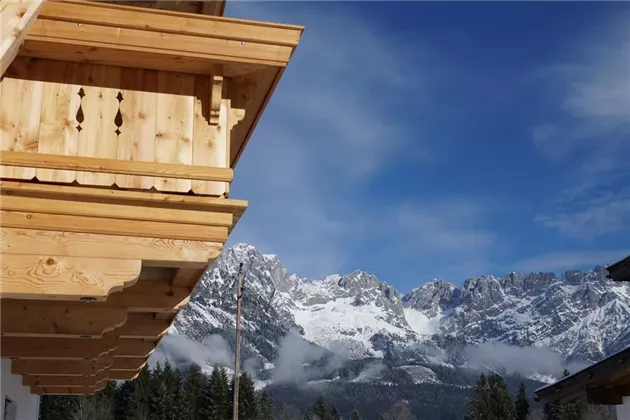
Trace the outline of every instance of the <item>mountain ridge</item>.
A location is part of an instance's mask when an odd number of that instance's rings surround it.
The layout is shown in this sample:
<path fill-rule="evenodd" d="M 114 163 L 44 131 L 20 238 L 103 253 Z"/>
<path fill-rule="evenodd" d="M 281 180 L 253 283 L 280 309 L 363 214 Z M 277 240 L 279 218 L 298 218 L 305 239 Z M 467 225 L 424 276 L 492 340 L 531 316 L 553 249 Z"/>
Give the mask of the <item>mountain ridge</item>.
<path fill-rule="evenodd" d="M 235 301 L 235 281 L 239 263 L 244 264 L 243 337 L 243 354 L 249 367 L 261 377 L 271 380 L 284 368 L 284 357 L 295 357 L 296 349 L 304 354 L 292 366 L 322 365 L 331 371 L 339 367 L 339 361 L 327 366 L 332 359 L 355 360 L 385 360 L 403 364 L 409 372 L 423 370 L 409 367 L 434 365 L 514 369 L 515 360 L 503 356 L 512 348 L 535 348 L 539 359 L 544 355 L 554 362 L 527 373 L 538 378 L 548 376 L 559 359 L 542 351 L 549 351 L 569 361 L 594 362 L 626 346 L 630 341 L 630 287 L 605 279 L 605 269 L 599 265 L 590 270 L 569 270 L 559 276 L 554 273 L 528 273 L 510 272 L 501 277 L 485 276 L 467 278 L 460 287 L 437 278 L 402 295 L 396 288 L 365 271 L 355 270 L 343 275 L 333 274 L 319 280 L 302 278 L 295 274 L 289 274 L 276 255 L 264 255 L 252 245 L 241 243 L 228 247 L 206 273 L 194 293 L 188 306 L 177 316 L 171 332 L 201 343 L 217 334 L 233 348 Z M 503 346 L 497 357 L 486 359 L 485 354 L 496 350 L 499 345 Z M 485 346 L 485 352 L 474 351 L 475 346 Z M 504 361 L 503 366 L 493 365 L 495 359 Z M 540 360 L 531 360 L 532 364 L 540 364 Z"/>

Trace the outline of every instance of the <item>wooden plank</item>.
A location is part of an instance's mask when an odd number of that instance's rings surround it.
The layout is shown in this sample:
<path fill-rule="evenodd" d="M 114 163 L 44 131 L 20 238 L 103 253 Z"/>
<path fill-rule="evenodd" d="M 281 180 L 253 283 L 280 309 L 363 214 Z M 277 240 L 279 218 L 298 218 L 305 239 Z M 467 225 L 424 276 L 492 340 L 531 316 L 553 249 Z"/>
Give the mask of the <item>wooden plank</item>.
<path fill-rule="evenodd" d="M 265 108 L 272 96 L 275 89 L 283 74 L 283 69 L 269 68 L 270 69 L 259 70 L 254 73 L 232 79 L 229 84 L 229 92 L 228 96 L 232 98 L 231 108 L 238 108 L 247 110 L 243 120 L 231 130 L 230 158 L 230 167 L 234 169 L 236 165 L 264 112 Z"/>
<path fill-rule="evenodd" d="M 165 177 L 179 179 L 231 182 L 233 177 L 233 169 L 225 168 L 210 168 L 182 164 L 133 161 L 126 161 L 104 158 L 67 156 L 16 151 L 8 151 L 2 150 L 0 154 L 0 163 L 9 166 L 85 171 L 89 172 L 159 177 Z"/>
<path fill-rule="evenodd" d="M 97 224 L 99 217 L 132 221 L 143 220 L 176 224 L 180 223 L 213 226 L 231 226 L 233 217 L 231 213 L 219 213 L 190 210 L 170 209 L 166 208 L 158 209 L 146 207 L 117 204 L 109 204 L 85 202 L 70 202 L 63 200 L 14 196 L 3 196 L 0 205 L 0 209 L 12 211 L 92 217 Z"/>
<path fill-rule="evenodd" d="M 156 345 L 156 341 L 147 341 L 140 339 L 121 339 L 118 340 L 118 345 L 114 351 L 114 358 L 122 357 L 127 358 L 141 358 L 146 359 L 155 349 Z"/>
<path fill-rule="evenodd" d="M 109 307 L 122 307 L 127 309 L 131 313 L 139 313 L 143 312 L 172 314 L 186 305 L 190 299 L 191 289 L 184 287 L 175 287 L 165 282 L 149 281 L 142 281 L 133 286 L 118 293 L 114 293 L 109 296 L 106 303 L 94 303 L 94 305 L 101 305 Z M 167 318 L 172 320 L 172 315 Z"/>
<path fill-rule="evenodd" d="M 30 388 L 32 394 L 37 395 L 92 395 L 106 386 L 106 384 L 102 383 L 97 386 L 89 387 L 79 387 L 75 388 L 71 387 L 34 387 L 36 386 Z"/>
<path fill-rule="evenodd" d="M 85 119 L 80 121 L 79 140 L 77 156 L 84 157 L 112 159 L 116 159 L 117 149 L 117 126 L 115 122 L 119 106 L 118 96 L 120 89 L 121 68 L 96 64 L 82 66 L 81 87 L 83 94 L 81 101 L 81 108 Z M 115 175 L 110 173 L 77 172 L 76 177 L 77 182 L 86 185 L 102 185 L 109 186 L 115 184 Z"/>
<path fill-rule="evenodd" d="M 42 18 L 80 23 L 87 23 L 100 24 L 133 28 L 145 28 L 152 31 L 193 35 L 204 37 L 217 37 L 233 39 L 238 41 L 267 43 L 275 45 L 297 46 L 304 26 L 292 25 L 223 17 L 197 16 L 175 12 L 147 10 L 126 7 L 123 5 L 131 5 L 135 2 L 124 1 L 122 6 L 114 5 L 109 1 L 105 4 L 71 1 L 64 1 L 68 6 L 63 6 L 55 3 L 47 4 L 40 13 Z M 223 2 L 204 1 L 204 9 L 211 8 L 214 4 Z M 72 8 L 74 13 L 68 14 L 66 7 Z"/>
<path fill-rule="evenodd" d="M 0 352 L 1 357 L 8 357 L 25 359 L 97 359 L 118 347 L 118 342 L 116 337 L 108 336 L 98 339 L 51 338 L 31 337 L 3 337 Z"/>
<path fill-rule="evenodd" d="M 189 195 L 167 194 L 142 191 L 130 191 L 110 189 L 59 185 L 9 181 L 0 181 L 0 190 L 2 194 L 70 200 L 130 204 L 136 205 L 141 204 L 162 207 L 222 212 L 229 211 L 236 215 L 241 214 L 246 210 L 249 203 L 245 200 L 239 200 Z"/>
<path fill-rule="evenodd" d="M 48 376 L 50 375 L 40 376 L 28 375 L 23 377 L 22 382 L 24 386 L 37 387 L 66 387 L 79 388 L 93 386 L 100 382 L 107 381 L 108 379 L 106 372 L 102 372 L 96 375 L 76 376 Z"/>
<path fill-rule="evenodd" d="M 157 109 L 156 113 L 157 123 L 155 145 L 155 161 L 161 163 L 192 165 L 192 143 L 194 120 L 194 76 L 189 74 L 166 72 L 158 72 L 158 81 Z M 191 180 L 175 180 L 165 177 L 154 179 L 154 187 L 159 191 L 170 191 L 187 192 L 191 190 Z"/>
<path fill-rule="evenodd" d="M 221 60 L 225 62 L 242 62 L 281 67 L 285 67 L 290 59 L 295 47 L 288 45 L 281 45 L 260 41 L 245 41 L 229 37 L 225 38 L 220 33 L 215 36 L 181 33 L 159 32 L 142 27 L 125 27 L 117 23 L 115 19 L 109 22 L 103 20 L 77 25 L 76 23 L 55 19 L 41 17 L 33 24 L 25 45 L 32 39 L 39 39 L 52 38 L 56 40 L 72 40 L 79 46 L 83 45 L 102 46 L 118 49 L 143 49 L 157 55 L 165 52 L 169 53 L 176 49 L 181 56 L 186 56 L 190 54 L 202 54 L 210 60 Z M 185 26 L 186 20 L 172 19 Z M 78 10 L 72 7 L 73 12 Z"/>
<path fill-rule="evenodd" d="M 132 285 L 137 281 L 141 268 L 141 261 L 128 259 L 87 258 L 60 256 L 3 254 L 0 264 L 1 272 L 0 297 L 14 299 L 79 300 L 83 297 L 92 297 L 98 300 L 105 300 L 109 294 Z"/>
<path fill-rule="evenodd" d="M 118 370 L 112 370 L 114 369 L 110 370 L 109 375 L 110 380 L 123 380 L 128 381 L 133 380 L 137 378 L 140 372 L 140 370 L 136 371 Z"/>
<path fill-rule="evenodd" d="M 39 134 L 38 153 L 73 156 L 77 155 L 79 140 L 79 136 L 77 116 L 81 102 L 79 91 L 81 87 L 78 83 L 81 66 L 77 63 L 57 61 L 40 60 L 37 66 L 45 66 L 56 81 L 60 79 L 61 83 L 47 82 L 43 84 Z M 74 181 L 76 172 L 72 170 L 64 171 L 39 168 L 36 172 L 36 177 L 41 181 L 65 182 L 70 183 Z"/>
<path fill-rule="evenodd" d="M 157 72 L 150 70 L 130 68 L 123 68 L 122 73 L 122 79 L 121 86 L 123 99 L 120 104 L 123 124 L 118 139 L 118 149 L 117 158 L 122 160 L 154 162 L 155 153 L 156 121 L 157 101 Z M 153 185 L 154 179 L 147 177 L 120 175 L 116 175 L 116 183 L 119 187 L 128 188 L 150 189 Z"/>
<path fill-rule="evenodd" d="M 0 46 L 0 77 L 3 75 L 16 56 L 34 22 L 35 22 L 45 0 L 8 0 L 2 2 L 2 8 L 0 22 L 1 37 Z"/>
<path fill-rule="evenodd" d="M 3 96 L 0 102 L 0 126 L 1 148 L 8 153 L 18 153 L 34 155 L 38 148 L 38 136 L 43 83 L 38 81 L 5 77 L 2 81 Z M 35 167 L 21 167 L 15 168 L 3 166 L 0 169 L 0 176 L 9 178 L 26 179 L 31 179 L 35 177 Z"/>
<path fill-rule="evenodd" d="M 130 46 L 108 46 L 101 43 L 85 42 L 78 44 L 70 39 L 30 36 L 23 46 L 18 57 L 36 57 L 42 59 L 50 59 L 83 63 L 87 62 L 113 66 L 132 67 L 163 71 L 181 72 L 208 75 L 218 63 L 223 66 L 223 76 L 228 77 L 240 76 L 268 68 L 269 64 L 262 64 L 232 61 L 196 52 L 187 52 L 183 54 L 177 50 L 161 50 L 156 54 L 153 50 Z"/>
<path fill-rule="evenodd" d="M 166 332 L 170 325 L 170 322 L 165 320 L 156 320 L 153 313 L 130 313 L 125 323 L 118 328 L 116 332 L 119 337 L 124 338 L 156 339 L 160 337 Z"/>
<path fill-rule="evenodd" d="M 228 168 L 229 164 L 228 144 L 229 138 L 229 131 L 227 125 L 227 118 L 228 110 L 225 103 L 222 99 L 222 89 L 213 89 L 218 85 L 222 88 L 223 82 L 219 83 L 216 76 L 195 76 L 194 121 L 192 161 L 192 165 Z M 224 196 L 227 187 L 226 183 L 198 181 L 192 181 L 192 189 L 194 193 L 216 196 Z M 216 106 L 218 113 L 215 124 L 211 124 L 212 112 Z M 213 107 L 213 102 L 219 104 Z"/>
<path fill-rule="evenodd" d="M 183 268 L 179 268 L 177 272 L 171 283 L 173 286 L 182 287 L 188 287 L 192 290 L 203 276 L 206 270 L 207 269 Z"/>
<path fill-rule="evenodd" d="M 124 325 L 127 320 L 127 310 L 123 308 L 100 307 L 81 302 L 52 302 L 32 301 L 5 299 L 0 306 L 1 318 L 0 317 L 2 336 L 41 337 L 54 336 L 62 338 L 79 338 L 83 336 L 98 337 Z"/>
<path fill-rule="evenodd" d="M 0 227 L 0 252 L 5 259 L 5 254 L 36 255 L 53 255 L 73 257 L 127 259 L 131 255 L 138 259 L 143 260 L 143 265 L 147 262 L 158 262 L 162 266 L 194 266 L 202 268 L 219 256 L 222 249 L 222 244 L 214 242 L 171 240 L 156 238 L 146 238 L 65 232 L 59 232 L 39 230 L 19 229 Z"/>
<path fill-rule="evenodd" d="M 113 365 L 115 359 L 111 356 L 104 356 L 98 359 L 78 360 L 59 360 L 17 359 L 12 361 L 11 368 L 11 373 L 17 375 L 37 375 L 41 376 L 48 375 L 57 375 L 74 376 L 93 375 Z"/>
<path fill-rule="evenodd" d="M 119 358 L 115 358 L 111 367 L 111 370 L 126 371 L 132 371 L 136 372 L 142 369 L 146 365 L 147 361 L 141 358 Z"/>
<path fill-rule="evenodd" d="M 207 226 L 188 224 L 154 222 L 155 221 L 124 220 L 109 218 L 88 217 L 69 215 L 49 214 L 0 210 L 1 225 L 8 228 L 60 231 L 142 237 L 220 242 L 225 243 L 229 232 L 227 227 Z"/>

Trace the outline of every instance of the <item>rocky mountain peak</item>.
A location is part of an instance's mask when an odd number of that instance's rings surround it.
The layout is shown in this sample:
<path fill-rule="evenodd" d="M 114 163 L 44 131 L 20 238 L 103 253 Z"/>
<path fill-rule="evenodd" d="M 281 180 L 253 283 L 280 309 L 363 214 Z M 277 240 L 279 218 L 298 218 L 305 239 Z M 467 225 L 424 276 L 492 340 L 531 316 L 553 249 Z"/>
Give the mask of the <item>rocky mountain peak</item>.
<path fill-rule="evenodd" d="M 454 341 L 472 344 L 495 341 L 516 345 L 548 347 L 567 356 L 596 360 L 627 345 L 630 335 L 630 286 L 615 283 L 605 278 L 606 270 L 599 265 L 592 270 L 570 270 L 560 276 L 542 272 L 529 273 L 511 272 L 501 277 L 490 276 L 470 277 L 460 287 L 436 278 L 403 296 L 393 287 L 372 274 L 357 269 L 344 275 L 330 275 L 320 280 L 308 280 L 287 272 L 276 255 L 263 254 L 251 245 L 240 243 L 226 249 L 207 273 L 191 299 L 191 304 L 180 313 L 174 325 L 177 331 L 197 340 L 219 331 L 228 336 L 234 324 L 235 292 L 234 281 L 241 261 L 246 271 L 245 281 L 246 291 L 243 309 L 244 341 L 248 354 L 255 354 L 266 363 L 271 362 L 282 339 L 289 331 L 297 331 L 303 339 L 330 350 L 342 349 L 353 358 L 377 357 L 398 348 L 408 356 L 412 349 Z"/>

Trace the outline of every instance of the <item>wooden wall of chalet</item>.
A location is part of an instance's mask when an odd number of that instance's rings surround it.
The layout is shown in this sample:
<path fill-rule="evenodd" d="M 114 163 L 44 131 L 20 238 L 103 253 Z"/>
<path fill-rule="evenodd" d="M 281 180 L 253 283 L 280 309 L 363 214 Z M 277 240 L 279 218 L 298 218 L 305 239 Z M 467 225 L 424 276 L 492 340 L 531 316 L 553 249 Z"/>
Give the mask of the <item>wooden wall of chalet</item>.
<path fill-rule="evenodd" d="M 72 156 L 109 158 L 113 159 L 193 165 L 223 168 L 230 167 L 230 135 L 228 125 L 230 110 L 230 100 L 225 98 L 225 87 L 220 76 L 191 74 L 25 57 L 17 57 L 0 82 L 0 108 L 1 150 L 21 151 Z M 153 189 L 163 192 L 193 193 L 214 196 L 228 196 L 229 183 L 83 172 L 68 170 L 25 168 L 1 166 L 1 177 L 6 178 L 98 186 L 116 186 L 127 189 Z"/>

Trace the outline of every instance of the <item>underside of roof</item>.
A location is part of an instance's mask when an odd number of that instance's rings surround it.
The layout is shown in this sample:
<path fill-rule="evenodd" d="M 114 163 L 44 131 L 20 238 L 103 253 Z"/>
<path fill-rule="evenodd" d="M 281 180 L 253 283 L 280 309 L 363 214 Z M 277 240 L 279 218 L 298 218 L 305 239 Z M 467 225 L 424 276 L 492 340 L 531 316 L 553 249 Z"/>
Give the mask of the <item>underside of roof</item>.
<path fill-rule="evenodd" d="M 630 396 L 630 348 L 627 348 L 587 368 L 550 385 L 540 388 L 535 391 L 538 400 L 542 403 L 558 403 L 562 404 L 574 402 L 582 402 L 590 404 L 613 405 L 623 404 L 623 397 Z"/>
<path fill-rule="evenodd" d="M 628 282 L 630 281 L 630 256 L 629 256 L 621 260 L 608 266 L 607 269 L 608 273 L 607 277 L 615 281 Z"/>

